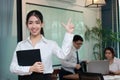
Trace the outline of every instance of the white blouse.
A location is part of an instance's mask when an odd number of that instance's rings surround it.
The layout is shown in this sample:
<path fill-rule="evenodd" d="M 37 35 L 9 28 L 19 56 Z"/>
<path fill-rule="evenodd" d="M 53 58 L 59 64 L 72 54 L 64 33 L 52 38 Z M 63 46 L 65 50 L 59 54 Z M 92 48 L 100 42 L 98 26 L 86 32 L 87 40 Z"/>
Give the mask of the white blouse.
<path fill-rule="evenodd" d="M 114 58 L 113 63 L 109 65 L 109 70 L 114 72 L 120 70 L 120 59 L 119 59 L 115 57 Z"/>
<path fill-rule="evenodd" d="M 14 52 L 13 58 L 10 66 L 10 70 L 12 73 L 16 73 L 18 75 L 30 75 L 31 73 L 30 71 L 29 73 L 30 66 L 19 66 L 18 63 L 16 55 L 16 51 L 21 50 L 36 49 L 40 49 L 41 56 L 42 62 L 44 66 L 44 74 L 48 73 L 52 73 L 53 72 L 52 63 L 52 55 L 55 54 L 58 58 L 63 59 L 69 54 L 71 49 L 73 37 L 73 34 L 67 33 L 66 33 L 64 37 L 64 39 L 62 45 L 62 50 L 57 44 L 57 43 L 51 40 L 49 40 L 45 39 L 42 35 L 42 39 L 33 47 L 31 42 L 30 38 L 29 38 L 18 43 L 18 44 L 15 51 Z"/>

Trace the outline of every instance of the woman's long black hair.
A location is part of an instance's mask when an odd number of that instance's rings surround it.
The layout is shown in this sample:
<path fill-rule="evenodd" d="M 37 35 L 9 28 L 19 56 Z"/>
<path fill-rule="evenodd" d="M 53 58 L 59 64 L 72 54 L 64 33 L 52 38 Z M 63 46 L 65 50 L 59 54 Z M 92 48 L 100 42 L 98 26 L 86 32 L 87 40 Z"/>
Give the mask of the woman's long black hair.
<path fill-rule="evenodd" d="M 31 16 L 35 16 L 40 19 L 41 23 L 43 23 L 43 16 L 41 12 L 37 10 L 33 10 L 29 12 L 26 17 L 26 24 L 27 24 L 29 19 Z M 41 34 L 44 36 L 44 31 L 42 27 L 40 33 Z"/>

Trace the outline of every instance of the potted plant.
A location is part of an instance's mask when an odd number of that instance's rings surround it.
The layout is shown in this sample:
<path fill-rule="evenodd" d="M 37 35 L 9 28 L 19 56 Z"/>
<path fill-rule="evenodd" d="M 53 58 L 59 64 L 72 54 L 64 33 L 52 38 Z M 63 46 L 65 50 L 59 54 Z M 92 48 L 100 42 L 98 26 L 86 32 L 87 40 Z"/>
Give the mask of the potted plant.
<path fill-rule="evenodd" d="M 93 52 L 94 56 L 96 60 L 99 59 L 99 60 L 103 59 L 103 53 L 102 55 L 103 49 L 107 46 L 111 46 L 115 43 L 114 42 L 120 41 L 120 39 L 116 36 L 119 36 L 120 34 L 120 33 L 113 32 L 112 30 L 107 29 L 103 29 L 102 27 L 101 20 L 100 19 L 96 19 L 96 26 L 95 26 L 91 28 L 91 29 L 87 27 L 89 26 L 85 26 L 86 28 L 85 35 L 84 33 L 85 37 L 85 40 L 89 40 L 87 41 L 92 40 L 94 41 Z"/>

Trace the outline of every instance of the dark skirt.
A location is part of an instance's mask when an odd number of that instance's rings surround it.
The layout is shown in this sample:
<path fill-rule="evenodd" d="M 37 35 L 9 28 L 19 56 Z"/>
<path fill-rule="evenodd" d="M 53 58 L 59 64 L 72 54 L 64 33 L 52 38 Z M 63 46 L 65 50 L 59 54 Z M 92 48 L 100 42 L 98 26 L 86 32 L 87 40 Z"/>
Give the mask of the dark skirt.
<path fill-rule="evenodd" d="M 52 80 L 51 75 L 52 74 L 48 74 L 36 73 L 32 73 L 31 75 L 27 75 L 21 76 L 19 74 L 18 79 L 19 80 Z"/>

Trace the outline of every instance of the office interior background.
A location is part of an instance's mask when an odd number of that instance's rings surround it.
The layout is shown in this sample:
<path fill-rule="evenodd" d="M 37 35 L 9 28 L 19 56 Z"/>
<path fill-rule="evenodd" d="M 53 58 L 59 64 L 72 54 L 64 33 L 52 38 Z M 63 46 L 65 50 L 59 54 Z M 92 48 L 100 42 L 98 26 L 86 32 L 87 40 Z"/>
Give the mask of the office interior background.
<path fill-rule="evenodd" d="M 58 43 L 61 47 L 61 43 L 63 36 L 64 31 L 61 27 L 60 23 L 65 22 L 70 18 L 68 17 L 72 17 L 72 20 L 76 27 L 75 30 L 75 34 L 79 34 L 84 38 L 84 42 L 79 52 L 80 54 L 80 58 L 84 60 L 94 60 L 96 59 L 94 55 L 93 54 L 94 40 L 87 41 L 85 38 L 84 34 L 86 30 L 85 25 L 87 25 L 90 29 L 95 26 L 96 26 L 96 19 L 100 19 L 102 23 L 102 29 L 107 29 L 112 30 L 112 31 L 117 33 L 120 30 L 119 25 L 120 21 L 119 14 L 119 5 L 120 1 L 118 0 L 105 0 L 106 2 L 106 4 L 104 6 L 100 7 L 96 7 L 92 8 L 88 7 L 85 7 L 85 0 L 40 0 L 0 0 L 0 73 L 0 80 L 17 80 L 17 75 L 13 74 L 9 71 L 9 68 L 13 54 L 14 51 L 18 42 L 24 39 L 28 36 L 29 33 L 25 33 L 27 32 L 25 24 L 25 17 L 27 12 L 31 10 L 36 8 L 44 13 L 43 15 L 45 20 L 45 28 L 46 34 L 45 34 L 48 39 L 52 39 L 58 42 Z M 119 48 L 120 50 L 120 45 L 119 41 L 114 41 L 112 45 L 107 45 L 114 47 L 116 54 L 116 55 L 119 59 L 120 56 L 119 52 L 120 54 Z M 53 56 L 53 65 L 56 65 L 60 64 L 58 59 Z M 46 13 L 45 9 L 48 11 L 53 11 L 53 13 Z M 59 18 L 62 16 L 66 17 L 65 19 L 61 18 L 63 19 Z M 28 1 L 29 2 L 34 4 L 24 3 Z M 117 36 L 115 37 L 119 39 L 119 35 L 115 35 Z M 67 13 L 63 15 L 62 12 L 63 12 Z M 54 21 L 54 19 L 58 20 L 59 21 Z M 33 5 L 37 3 L 38 5 Z M 52 20 L 51 21 L 51 22 L 48 21 Z M 66 2 L 69 1 L 71 2 Z M 60 27 L 55 27 L 58 26 Z M 21 8 L 20 6 L 21 4 Z M 53 17 L 53 21 L 52 19 Z"/>

